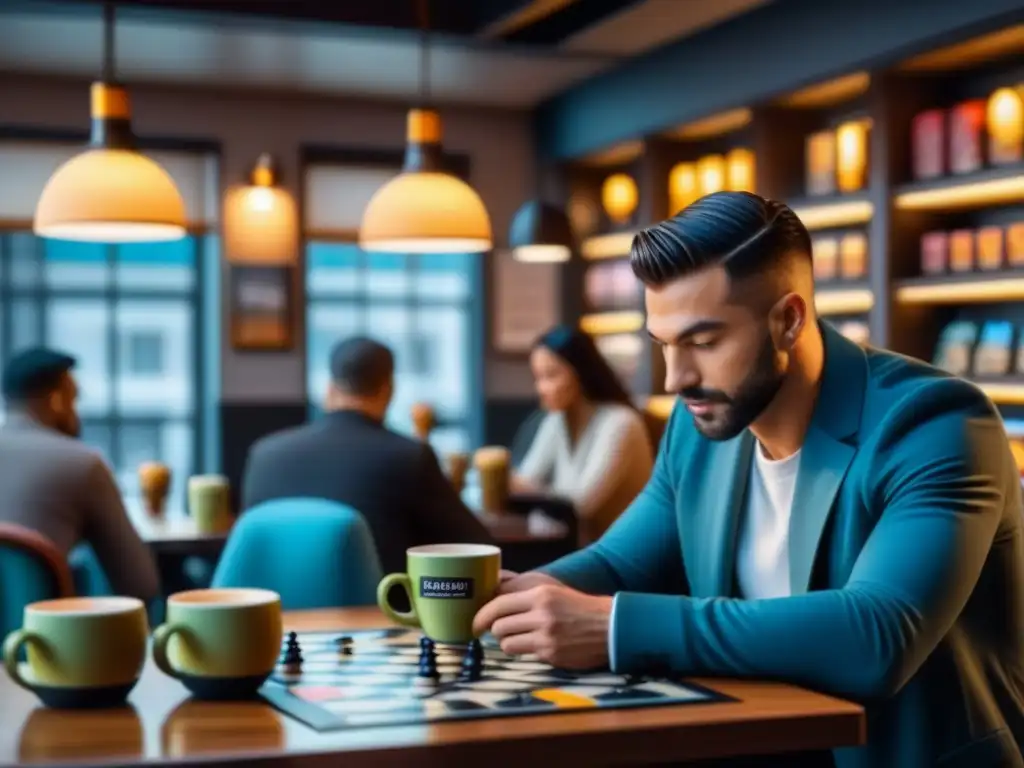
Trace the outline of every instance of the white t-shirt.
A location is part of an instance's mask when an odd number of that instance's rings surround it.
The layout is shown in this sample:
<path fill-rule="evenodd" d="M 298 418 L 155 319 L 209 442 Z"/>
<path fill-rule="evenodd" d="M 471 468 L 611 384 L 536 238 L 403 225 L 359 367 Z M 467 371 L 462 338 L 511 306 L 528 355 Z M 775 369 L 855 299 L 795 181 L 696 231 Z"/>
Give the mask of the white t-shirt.
<path fill-rule="evenodd" d="M 791 592 L 788 550 L 791 511 L 800 458 L 800 451 L 780 460 L 769 460 L 759 443 L 755 448 L 747 493 L 745 514 L 742 522 L 738 541 L 736 563 L 739 592 L 745 599 L 760 599 L 790 596 Z"/>

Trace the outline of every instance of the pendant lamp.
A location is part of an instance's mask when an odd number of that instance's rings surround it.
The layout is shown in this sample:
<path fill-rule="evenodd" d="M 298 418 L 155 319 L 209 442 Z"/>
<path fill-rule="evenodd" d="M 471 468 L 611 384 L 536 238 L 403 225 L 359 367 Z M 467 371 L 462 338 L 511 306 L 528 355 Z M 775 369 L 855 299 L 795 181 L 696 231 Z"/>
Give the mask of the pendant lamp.
<path fill-rule="evenodd" d="M 509 241 L 513 256 L 517 261 L 533 263 L 555 263 L 568 261 L 571 257 L 574 245 L 573 233 L 568 217 L 563 209 L 540 200 L 529 200 L 521 206 L 515 215 L 510 226 Z"/>
<path fill-rule="evenodd" d="M 490 218 L 482 200 L 472 187 L 444 169 L 442 147 L 442 126 L 440 115 L 429 107 L 414 108 L 408 113 L 405 157 L 402 171 L 372 196 L 363 214 L 360 231 L 360 247 L 366 251 L 401 253 L 475 253 L 489 251 L 494 246 Z M 426 0 L 420 0 L 419 6 L 424 36 L 421 49 L 421 96 L 423 105 L 429 102 L 429 47 L 427 37 Z"/>
<path fill-rule="evenodd" d="M 172 178 L 160 165 L 137 151 L 131 127 L 130 103 L 126 89 L 116 82 L 114 75 L 114 10 L 112 2 L 104 6 L 104 65 L 102 79 L 91 86 L 91 132 L 89 148 L 62 165 L 48 181 L 37 204 L 34 225 L 35 234 L 45 238 L 106 243 L 152 242 L 178 240 L 186 235 L 186 216 L 184 202 Z"/>

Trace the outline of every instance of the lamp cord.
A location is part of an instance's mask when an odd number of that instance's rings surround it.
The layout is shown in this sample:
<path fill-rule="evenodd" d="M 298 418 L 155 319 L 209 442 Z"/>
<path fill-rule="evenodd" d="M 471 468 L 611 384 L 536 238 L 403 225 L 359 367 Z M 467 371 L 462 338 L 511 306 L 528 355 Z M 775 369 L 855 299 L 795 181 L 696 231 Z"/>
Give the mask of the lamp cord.
<path fill-rule="evenodd" d="M 111 83 L 115 82 L 116 61 L 115 52 L 115 3 L 111 0 L 104 3 L 103 12 L 103 65 L 102 78 L 104 82 Z"/>
<path fill-rule="evenodd" d="M 430 32 L 428 6 L 429 0 L 417 0 L 417 6 L 420 28 L 420 92 L 421 106 L 425 106 L 429 103 L 430 95 L 430 43 L 429 36 Z"/>

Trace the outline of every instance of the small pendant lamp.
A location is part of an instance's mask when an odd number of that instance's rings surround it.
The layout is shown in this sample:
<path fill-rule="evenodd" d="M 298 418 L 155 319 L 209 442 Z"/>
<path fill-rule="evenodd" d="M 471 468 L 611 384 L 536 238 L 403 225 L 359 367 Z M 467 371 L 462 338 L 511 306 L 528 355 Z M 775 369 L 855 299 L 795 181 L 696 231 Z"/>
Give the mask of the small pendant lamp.
<path fill-rule="evenodd" d="M 521 206 L 515 215 L 510 226 L 509 241 L 513 256 L 517 261 L 533 263 L 555 263 L 568 261 L 571 257 L 574 246 L 573 232 L 568 217 L 563 209 L 540 200 L 529 200 Z"/>
<path fill-rule="evenodd" d="M 438 113 L 427 106 L 410 110 L 407 120 L 407 142 L 402 172 L 380 188 L 371 198 L 364 212 L 360 229 L 360 247 L 366 251 L 401 253 L 476 253 L 491 250 L 493 245 L 491 222 L 485 206 L 474 189 L 459 178 L 444 169 L 442 147 L 442 123 Z M 426 0 L 418 0 L 423 30 L 421 53 L 421 97 L 423 105 L 429 103 L 429 47 L 427 37 Z"/>
<path fill-rule="evenodd" d="M 126 89 L 116 82 L 114 75 L 114 6 L 109 2 L 104 5 L 104 62 L 102 79 L 91 87 L 91 132 L 89 148 L 62 165 L 48 181 L 36 206 L 34 232 L 43 238 L 108 243 L 150 242 L 178 240 L 186 235 L 186 216 L 184 202 L 172 178 L 159 164 L 136 151 L 131 125 L 130 103 Z"/>

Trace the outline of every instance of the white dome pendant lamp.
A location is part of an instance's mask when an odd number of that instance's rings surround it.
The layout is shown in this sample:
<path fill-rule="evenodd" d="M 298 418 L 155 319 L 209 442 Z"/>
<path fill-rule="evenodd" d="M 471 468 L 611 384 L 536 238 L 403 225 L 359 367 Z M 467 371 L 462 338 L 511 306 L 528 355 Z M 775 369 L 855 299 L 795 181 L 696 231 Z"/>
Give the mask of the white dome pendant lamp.
<path fill-rule="evenodd" d="M 178 240 L 187 234 L 184 202 L 171 176 L 157 163 L 137 151 L 131 127 L 130 101 L 126 89 L 116 82 L 114 70 L 114 4 L 108 1 L 104 7 L 104 59 L 102 79 L 91 87 L 91 135 L 88 149 L 64 163 L 47 182 L 36 207 L 34 229 L 38 236 L 52 239 L 107 243 L 155 242 Z"/>
<path fill-rule="evenodd" d="M 442 146 L 442 124 L 438 112 L 425 106 L 409 111 L 407 121 L 407 143 L 402 171 L 372 196 L 363 214 L 359 236 L 360 247 L 365 251 L 400 253 L 477 253 L 489 251 L 493 246 L 491 222 L 482 200 L 472 187 L 444 169 Z M 419 0 L 423 37 L 421 52 L 421 105 L 429 103 L 429 49 L 426 0 Z"/>

